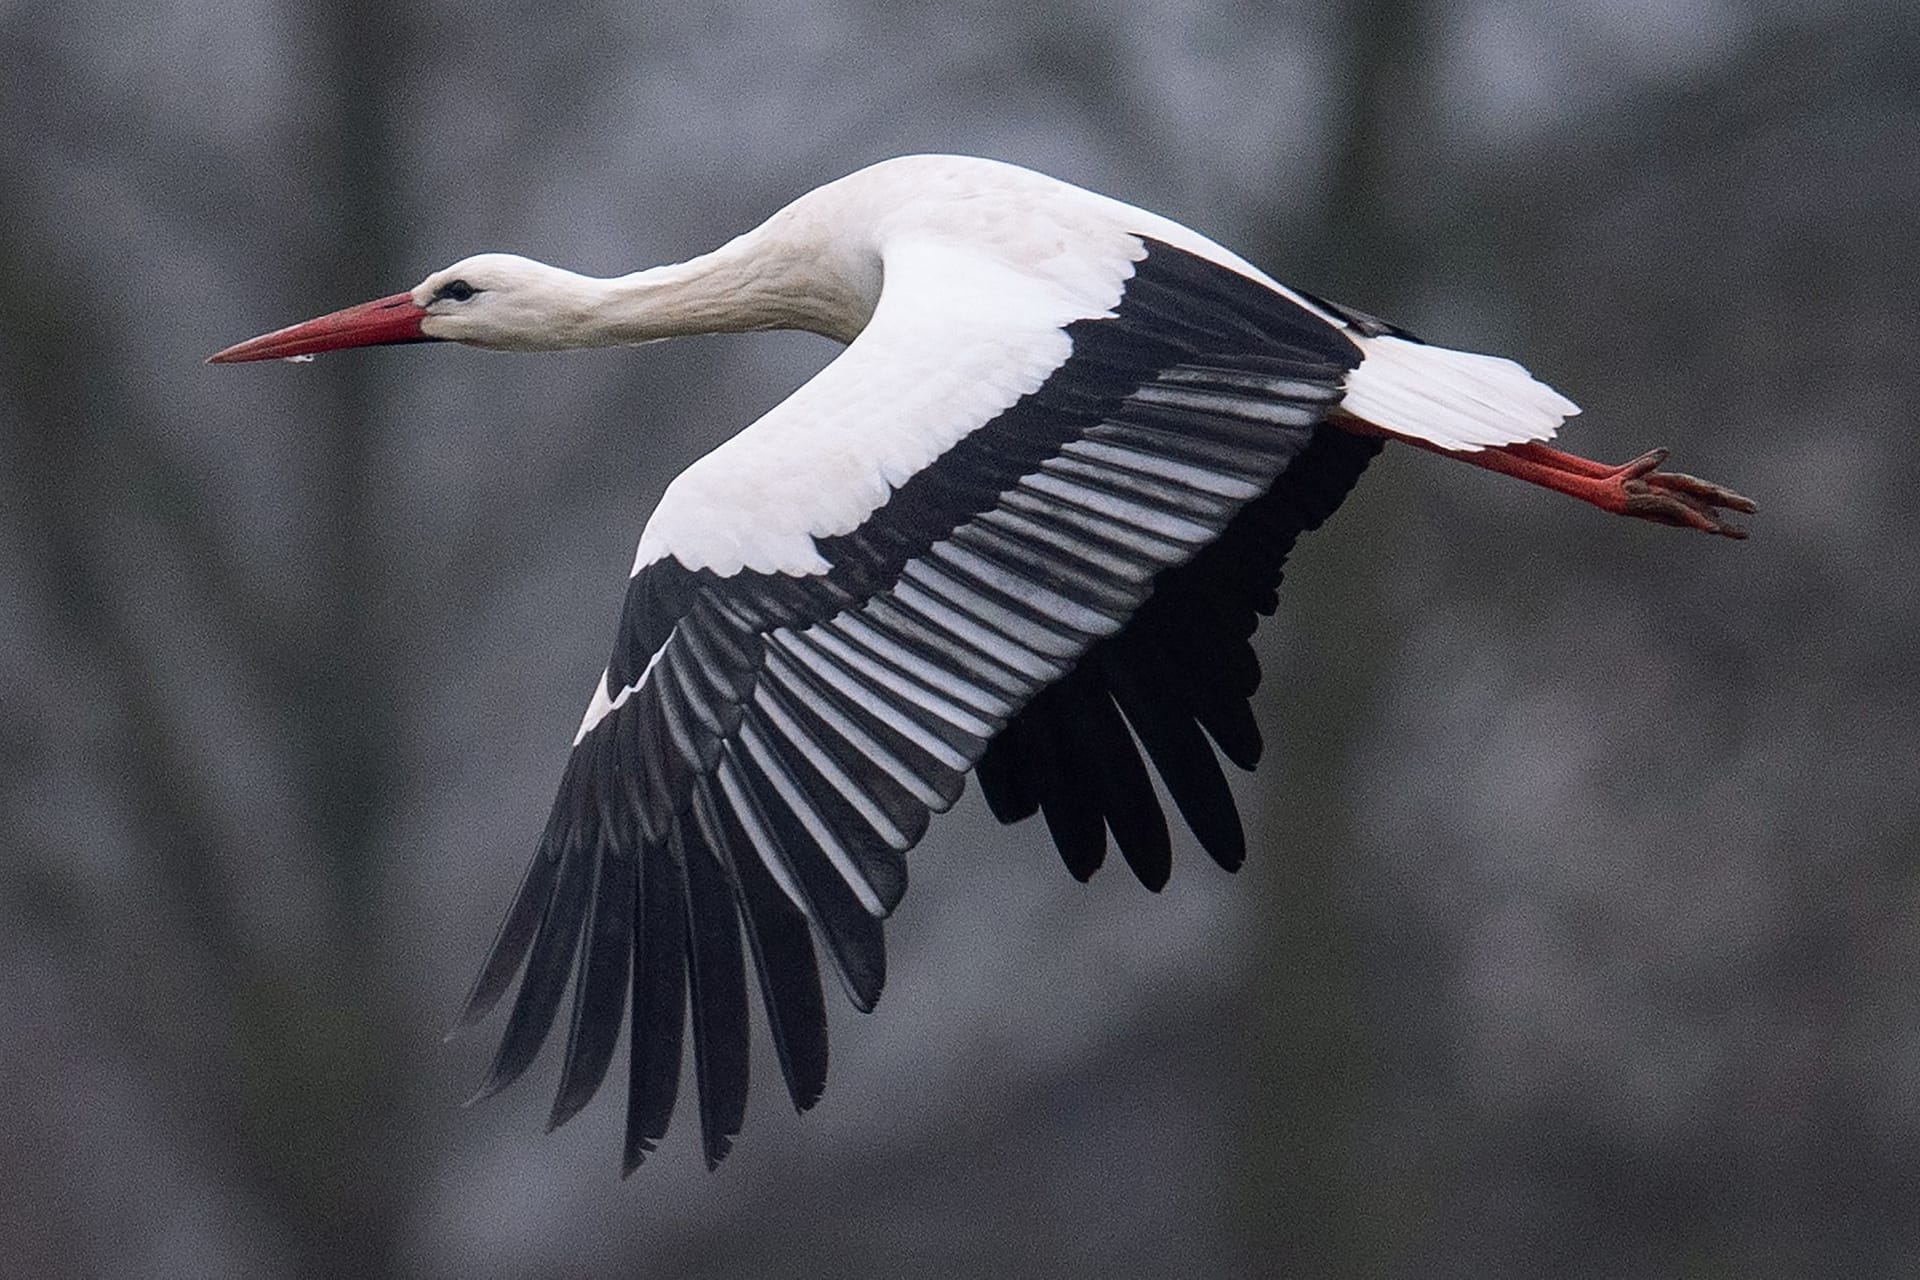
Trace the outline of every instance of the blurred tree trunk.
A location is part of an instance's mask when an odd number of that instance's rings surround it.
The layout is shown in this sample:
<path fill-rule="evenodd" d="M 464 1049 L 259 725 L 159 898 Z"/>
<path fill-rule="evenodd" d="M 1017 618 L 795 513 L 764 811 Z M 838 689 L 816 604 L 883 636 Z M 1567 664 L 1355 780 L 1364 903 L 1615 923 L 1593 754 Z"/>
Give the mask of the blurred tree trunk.
<path fill-rule="evenodd" d="M 388 1149 L 396 1135 L 421 1132 L 409 1105 L 408 1008 L 396 982 L 390 900 L 383 861 L 392 819 L 408 784 L 402 685 L 418 645 L 396 606 L 395 582 L 407 570 L 383 517 L 393 493 L 384 364 L 375 359 L 330 361 L 310 385 L 328 404 L 314 415 L 326 429 L 309 443 L 314 510 L 304 646 L 296 661 L 283 664 L 293 772 L 305 796 L 316 864 L 330 893 L 332 953 L 306 970 L 303 985 L 270 992 L 258 1042 L 263 1092 L 250 1100 L 249 1134 L 272 1173 L 274 1207 L 310 1274 L 401 1274 L 400 1257 L 418 1183 L 415 1167 Z M 301 10 L 306 26 L 298 45 L 312 53 L 308 100 L 315 107 L 301 140 L 314 218 L 304 245 L 288 235 L 294 292 L 318 310 L 395 291 L 402 277 L 405 184 L 398 137 L 419 43 L 413 7 L 356 0 Z"/>
<path fill-rule="evenodd" d="M 1289 569 L 1280 609 L 1297 647 L 1267 665 L 1272 771 L 1263 780 L 1270 798 L 1248 867 L 1262 934 L 1248 1000 L 1246 1143 L 1236 1185 L 1238 1220 L 1249 1274 L 1330 1276 L 1379 1272 L 1392 1250 L 1389 1198 L 1367 1180 L 1354 1155 L 1373 1079 L 1363 1017 L 1362 944 L 1350 889 L 1365 867 L 1351 821 L 1355 749 L 1374 722 L 1391 635 L 1381 548 L 1391 544 L 1392 462 L 1384 455 L 1331 523 L 1335 536 L 1306 538 Z M 1410 0 L 1358 0 L 1341 11 L 1334 48 L 1333 162 L 1317 235 L 1290 245 L 1255 246 L 1257 261 L 1311 266 L 1310 287 L 1369 311 L 1401 316 L 1417 291 L 1418 256 L 1394 215 L 1394 192 L 1416 160 L 1429 55 L 1419 6 Z"/>
<path fill-rule="evenodd" d="M 311 713 L 302 736 L 303 773 L 313 794 L 314 816 L 331 853 L 334 883 L 349 921 L 360 919 L 381 881 L 378 843 L 402 788 L 403 736 L 397 697 L 407 637 L 394 607 L 396 561 L 380 516 L 395 487 L 387 482 L 385 364 L 360 359 L 330 362 L 324 376 L 332 400 L 326 437 L 313 442 L 322 525 L 314 530 L 313 600 L 318 607 L 302 695 Z M 294 276 L 296 288 L 319 308 L 393 293 L 406 273 L 400 228 L 408 195 L 397 140 L 415 45 L 408 7 L 358 0 L 306 10 L 312 36 L 301 43 L 321 55 L 314 76 L 316 98 L 327 104 L 307 133 L 317 233 Z"/>

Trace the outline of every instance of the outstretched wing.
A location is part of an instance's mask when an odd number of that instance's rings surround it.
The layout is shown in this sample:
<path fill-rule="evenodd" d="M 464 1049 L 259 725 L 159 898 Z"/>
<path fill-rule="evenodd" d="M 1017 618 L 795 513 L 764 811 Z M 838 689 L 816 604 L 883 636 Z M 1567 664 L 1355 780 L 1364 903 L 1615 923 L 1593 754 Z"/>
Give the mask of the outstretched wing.
<path fill-rule="evenodd" d="M 665 1131 L 678 1088 L 683 1026 L 690 1024 L 706 1160 L 717 1164 L 741 1126 L 748 1080 L 748 954 L 788 1090 L 802 1110 L 819 1098 L 828 1061 L 815 938 L 854 1004 L 871 1009 L 886 977 L 882 921 L 906 890 L 906 854 L 980 763 L 989 800 L 1008 820 L 1043 808 L 1070 868 L 1090 874 L 1109 825 L 1144 881 L 1164 881 L 1166 830 L 1127 728 L 1130 724 L 1208 848 L 1228 866 L 1240 860 L 1239 823 L 1202 729 L 1238 763 L 1251 764 L 1244 642 L 1293 536 L 1336 506 L 1372 447 L 1321 425 L 1361 352 L 1336 321 L 1239 273 L 1160 242 L 1129 238 L 1107 281 L 1040 282 L 936 244 L 888 254 L 886 286 L 872 322 L 844 354 L 781 407 L 677 479 L 644 536 L 614 655 L 573 748 L 547 830 L 463 1014 L 478 1019 L 525 970 L 485 1093 L 516 1079 L 548 1036 L 570 977 L 575 991 L 553 1124 L 572 1116 L 604 1079 L 627 1008 L 633 1020 L 625 1165 L 630 1171 Z"/>

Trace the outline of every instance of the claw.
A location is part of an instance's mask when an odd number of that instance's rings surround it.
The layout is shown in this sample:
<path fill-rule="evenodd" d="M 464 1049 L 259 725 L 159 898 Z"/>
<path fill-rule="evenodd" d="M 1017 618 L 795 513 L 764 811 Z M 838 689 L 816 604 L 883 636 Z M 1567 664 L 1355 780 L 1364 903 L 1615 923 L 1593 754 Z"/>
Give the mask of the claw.
<path fill-rule="evenodd" d="M 1670 451 L 1665 448 L 1654 448 L 1611 470 L 1610 476 L 1629 481 L 1649 475 L 1668 458 Z"/>

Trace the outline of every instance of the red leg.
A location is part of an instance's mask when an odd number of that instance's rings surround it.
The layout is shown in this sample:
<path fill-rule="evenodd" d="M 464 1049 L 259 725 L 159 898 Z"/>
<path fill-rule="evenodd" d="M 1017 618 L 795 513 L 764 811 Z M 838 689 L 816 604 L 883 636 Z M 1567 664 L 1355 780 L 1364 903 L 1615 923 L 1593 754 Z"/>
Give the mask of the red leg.
<path fill-rule="evenodd" d="M 1381 432 L 1419 447 L 1579 498 L 1606 511 L 1743 539 L 1747 531 L 1724 521 L 1723 510 L 1751 513 L 1757 509 L 1753 501 L 1722 487 L 1688 475 L 1656 470 L 1667 458 L 1667 450 L 1654 449 L 1626 463 L 1612 466 L 1532 442 L 1466 452 L 1452 451 L 1419 439 Z"/>
<path fill-rule="evenodd" d="M 1598 462 L 1540 444 L 1530 442 L 1507 446 L 1503 451 L 1511 456 L 1537 462 L 1552 469 L 1590 477 L 1607 478 L 1640 461 L 1636 459 L 1631 463 L 1617 466 Z M 1663 461 L 1667 450 L 1655 450 Z"/>

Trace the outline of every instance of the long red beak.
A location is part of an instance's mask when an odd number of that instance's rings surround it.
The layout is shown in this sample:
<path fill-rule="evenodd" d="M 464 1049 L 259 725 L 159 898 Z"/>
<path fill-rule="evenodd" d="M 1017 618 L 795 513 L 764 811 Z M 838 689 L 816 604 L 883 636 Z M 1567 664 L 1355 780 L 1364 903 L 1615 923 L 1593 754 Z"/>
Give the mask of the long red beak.
<path fill-rule="evenodd" d="M 293 357 L 358 346 L 435 341 L 420 330 L 427 311 L 414 303 L 410 293 L 400 293 L 333 312 L 235 344 L 209 357 L 208 363 L 240 362 Z"/>

